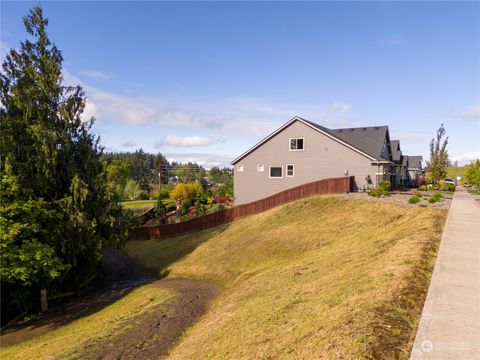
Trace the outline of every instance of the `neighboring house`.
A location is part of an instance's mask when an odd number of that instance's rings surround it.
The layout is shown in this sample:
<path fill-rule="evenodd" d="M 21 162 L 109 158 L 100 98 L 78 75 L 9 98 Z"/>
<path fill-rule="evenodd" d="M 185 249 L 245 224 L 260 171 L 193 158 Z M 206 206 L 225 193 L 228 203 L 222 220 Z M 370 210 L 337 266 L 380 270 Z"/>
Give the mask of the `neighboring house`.
<path fill-rule="evenodd" d="M 375 187 L 382 181 L 390 181 L 393 187 L 409 184 L 410 169 L 407 156 L 402 156 L 399 140 L 390 141 L 388 126 L 382 126 L 336 129 L 329 129 L 299 117 L 295 117 L 231 162 L 234 167 L 234 201 L 237 205 L 261 199 L 293 187 L 321 179 L 346 176 L 354 176 L 354 190 L 364 190 Z M 415 168 L 410 176 L 420 176 L 421 157 L 410 157 L 416 160 L 420 158 L 420 168 Z"/>
<path fill-rule="evenodd" d="M 425 171 L 423 170 L 422 163 L 423 157 L 421 156 L 408 156 L 407 166 L 409 182 L 415 182 L 421 178 L 423 178 L 425 174 Z"/>
<path fill-rule="evenodd" d="M 299 117 L 295 117 L 230 163 L 234 166 L 234 186 L 235 204 L 243 204 L 266 197 L 295 186 L 325 178 L 338 177 L 349 175 L 354 177 L 354 189 L 364 189 L 377 186 L 380 181 L 390 180 L 390 166 L 393 165 L 388 127 L 384 126 L 341 129 L 329 129 Z"/>
<path fill-rule="evenodd" d="M 399 140 L 391 140 L 390 145 L 392 155 L 392 159 L 394 164 L 391 167 L 391 183 L 394 188 L 401 186 L 405 186 L 409 183 L 407 168 L 407 162 L 408 156 L 403 156 L 401 149 Z"/>

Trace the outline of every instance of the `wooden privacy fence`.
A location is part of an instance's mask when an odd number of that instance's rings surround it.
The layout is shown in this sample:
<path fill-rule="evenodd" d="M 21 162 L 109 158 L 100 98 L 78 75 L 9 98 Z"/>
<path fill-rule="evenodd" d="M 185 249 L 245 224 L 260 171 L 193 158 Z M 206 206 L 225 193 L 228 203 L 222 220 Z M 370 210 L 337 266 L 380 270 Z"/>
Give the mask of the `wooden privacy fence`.
<path fill-rule="evenodd" d="M 245 204 L 230 207 L 220 211 L 179 223 L 138 227 L 131 231 L 131 239 L 150 239 L 175 236 L 216 226 L 244 217 L 257 214 L 296 200 L 317 195 L 346 193 L 350 192 L 353 182 L 353 176 L 324 179 L 305 184 L 289 189 L 283 191 L 266 198 Z"/>

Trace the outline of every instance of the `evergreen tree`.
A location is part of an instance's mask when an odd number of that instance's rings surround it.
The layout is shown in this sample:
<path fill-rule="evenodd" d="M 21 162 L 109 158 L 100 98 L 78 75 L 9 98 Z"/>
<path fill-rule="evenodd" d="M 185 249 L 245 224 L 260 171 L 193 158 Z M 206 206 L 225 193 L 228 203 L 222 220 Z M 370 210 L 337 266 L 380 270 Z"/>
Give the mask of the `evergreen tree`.
<path fill-rule="evenodd" d="M 41 7 L 37 6 L 32 9 L 24 19 L 25 30 L 35 39 L 22 42 L 19 51 L 11 49 L 2 66 L 3 70 L 0 74 L 0 129 L 2 193 L 1 233 L 7 235 L 1 237 L 1 261 L 10 267 L 0 273 L 3 287 L 7 282 L 11 301 L 20 290 L 59 286 L 74 283 L 79 284 L 95 271 L 101 256 L 102 249 L 106 244 L 119 245 L 126 240 L 128 219 L 124 217 L 120 206 L 106 184 L 105 174 L 100 157 L 99 139 L 91 133 L 92 120 L 84 122 L 81 117 L 86 103 L 85 93 L 80 86 L 63 86 L 61 53 L 48 37 L 46 31 L 48 21 L 44 19 Z M 29 256 L 27 252 L 32 252 L 32 244 L 41 249 L 41 259 Z"/>

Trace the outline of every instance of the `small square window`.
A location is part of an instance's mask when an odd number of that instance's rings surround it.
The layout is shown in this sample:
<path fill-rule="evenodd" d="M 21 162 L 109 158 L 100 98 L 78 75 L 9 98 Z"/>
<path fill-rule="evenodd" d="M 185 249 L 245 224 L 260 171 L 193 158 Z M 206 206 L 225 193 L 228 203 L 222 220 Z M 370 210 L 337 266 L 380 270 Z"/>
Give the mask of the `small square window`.
<path fill-rule="evenodd" d="M 290 141 L 290 150 L 293 151 L 303 151 L 304 149 L 304 138 L 291 138 Z"/>
<path fill-rule="evenodd" d="M 294 177 L 294 165 L 292 164 L 288 164 L 286 167 L 286 176 L 289 177 Z"/>
<path fill-rule="evenodd" d="M 239 172 L 243 172 L 244 168 L 243 165 L 237 165 L 237 171 Z"/>
<path fill-rule="evenodd" d="M 282 178 L 283 176 L 283 168 L 281 167 L 270 167 L 270 177 L 273 178 Z"/>
<path fill-rule="evenodd" d="M 264 166 L 263 164 L 259 164 L 257 165 L 257 169 L 259 172 L 263 172 L 264 170 Z"/>

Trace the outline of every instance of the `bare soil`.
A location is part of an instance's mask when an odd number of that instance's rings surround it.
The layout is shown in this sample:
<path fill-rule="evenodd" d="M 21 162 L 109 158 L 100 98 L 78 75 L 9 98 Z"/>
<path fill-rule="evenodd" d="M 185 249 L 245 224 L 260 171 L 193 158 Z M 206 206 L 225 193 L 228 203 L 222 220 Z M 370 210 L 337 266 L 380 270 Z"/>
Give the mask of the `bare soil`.
<path fill-rule="evenodd" d="M 218 294 L 218 287 L 206 281 L 182 279 L 159 279 L 137 264 L 120 251 L 112 249 L 107 249 L 102 260 L 102 266 L 105 276 L 101 282 L 81 296 L 67 303 L 51 307 L 47 313 L 39 315 L 31 320 L 18 322 L 3 329 L 0 338 L 0 342 L 3 347 L 24 341 L 34 336 L 42 334 L 98 311 L 126 295 L 141 284 L 151 283 L 174 290 L 177 294 L 175 299 L 171 304 L 158 306 L 147 313 L 135 319 L 133 323 L 129 323 L 127 328 L 119 334 L 112 334 L 106 339 L 88 344 L 80 358 L 103 359 L 144 359 L 157 358 L 165 354 L 186 328 L 192 325 L 197 318 L 205 312 L 209 304 Z"/>
<path fill-rule="evenodd" d="M 157 281 L 153 284 L 175 290 L 177 294 L 176 300 L 172 304 L 158 306 L 153 310 L 137 318 L 133 324 L 129 324 L 129 328 L 120 334 L 88 346 L 81 357 L 91 359 L 156 359 L 167 354 L 169 349 L 186 329 L 194 323 L 196 319 L 204 313 L 210 303 L 218 295 L 218 288 L 210 283 L 204 281 L 184 279 L 165 279 Z"/>

